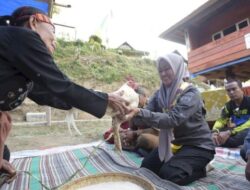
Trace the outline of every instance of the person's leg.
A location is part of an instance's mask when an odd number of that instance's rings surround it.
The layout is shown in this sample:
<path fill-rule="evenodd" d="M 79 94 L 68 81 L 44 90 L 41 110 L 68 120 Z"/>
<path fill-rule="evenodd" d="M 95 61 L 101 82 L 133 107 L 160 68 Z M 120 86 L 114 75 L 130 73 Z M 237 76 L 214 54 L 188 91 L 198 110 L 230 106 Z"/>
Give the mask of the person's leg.
<path fill-rule="evenodd" d="M 140 148 L 136 149 L 135 148 L 135 152 L 139 154 L 139 155 L 143 157 L 147 157 L 149 155 L 151 151 L 148 151 L 144 149 Z"/>
<path fill-rule="evenodd" d="M 3 159 L 7 160 L 8 162 L 10 159 L 10 152 L 8 147 L 6 146 L 8 145 L 4 145 L 4 152 Z"/>
<path fill-rule="evenodd" d="M 11 174 L 13 173 L 12 166 L 10 167 L 5 166 L 7 165 L 12 165 L 8 163 L 10 155 L 10 153 L 7 146 L 4 144 L 10 132 L 11 128 L 11 118 L 8 112 L 1 112 L 0 110 L 0 137 L 1 141 L 0 146 L 0 158 L 1 166 L 0 173 L 3 173 L 1 172 L 6 171 L 6 173 L 10 173 Z M 7 164 L 6 162 L 7 160 Z"/>
<path fill-rule="evenodd" d="M 142 167 L 146 168 L 152 171 L 156 174 L 159 175 L 160 168 L 162 167 L 163 162 L 160 161 L 158 152 L 158 148 L 157 148 L 153 150 L 147 157 L 143 159 L 141 166 Z"/>
<path fill-rule="evenodd" d="M 220 146 L 222 147 L 235 148 L 241 145 L 243 145 L 244 141 L 244 140 L 246 137 L 248 133 L 249 129 L 246 129 L 242 131 L 233 136 L 229 137 L 227 141 L 222 145 Z"/>
<path fill-rule="evenodd" d="M 240 154 L 243 160 L 247 161 L 246 156 L 247 146 L 244 144 L 241 149 L 240 152 Z"/>
<path fill-rule="evenodd" d="M 136 150 L 138 153 L 144 157 L 147 157 L 150 153 L 153 150 L 158 147 L 159 143 L 159 137 L 155 135 L 151 134 L 144 133 L 140 135 L 139 136 L 136 141 Z"/>
<path fill-rule="evenodd" d="M 164 164 L 160 170 L 159 175 L 162 178 L 173 182 L 179 185 L 186 185 L 198 179 L 206 176 L 206 170 L 205 168 L 208 163 L 213 159 L 214 155 L 214 151 L 199 148 L 190 146 L 185 146 L 180 149 L 169 161 Z"/>
<path fill-rule="evenodd" d="M 10 152 L 7 146 L 8 145 L 4 145 L 4 148 L 3 159 L 9 161 L 10 159 Z M 2 169 L 0 169 L 0 174 L 5 173 L 6 173 L 6 170 Z"/>
<path fill-rule="evenodd" d="M 10 152 L 7 146 L 8 145 L 4 145 L 3 160 L 3 164 L 1 169 L 0 170 L 0 189 L 2 185 L 7 182 L 8 183 L 10 183 L 16 178 L 17 174 L 16 176 L 16 171 L 15 169 L 9 161 L 10 159 Z"/>
<path fill-rule="evenodd" d="M 157 136 L 156 135 L 143 133 L 144 134 L 139 135 L 139 137 L 137 139 L 136 146 L 137 148 L 141 148 L 149 151 L 154 149 L 158 147 L 159 143 L 159 137 Z"/>
<path fill-rule="evenodd" d="M 247 135 L 245 139 L 244 138 L 244 143 L 242 148 L 241 149 L 240 153 L 241 157 L 248 163 L 246 163 L 245 174 L 247 180 L 250 181 L 250 130 L 249 130 Z"/>
<path fill-rule="evenodd" d="M 250 181 L 250 156 L 248 156 L 247 161 L 246 167 L 245 170 L 245 175 L 247 180 Z"/>

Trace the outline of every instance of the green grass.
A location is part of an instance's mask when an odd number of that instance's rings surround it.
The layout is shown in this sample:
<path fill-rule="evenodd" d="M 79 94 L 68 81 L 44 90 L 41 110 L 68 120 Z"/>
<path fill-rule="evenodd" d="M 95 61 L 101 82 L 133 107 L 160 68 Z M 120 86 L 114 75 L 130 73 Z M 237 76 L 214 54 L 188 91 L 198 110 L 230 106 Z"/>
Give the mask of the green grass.
<path fill-rule="evenodd" d="M 80 41 L 72 42 L 67 42 L 59 38 L 57 45 L 57 49 L 55 53 L 55 58 L 58 65 L 62 70 L 65 74 L 78 83 L 82 83 L 82 81 L 93 80 L 100 83 L 111 84 L 116 83 L 120 84 L 124 82 L 128 78 L 132 78 L 140 84 L 150 89 L 148 90 L 155 89 L 159 84 L 159 79 L 155 65 L 154 61 L 147 59 L 143 59 L 139 57 L 130 57 L 116 53 L 118 51 L 114 49 L 109 49 L 93 48 L 90 43 L 85 43 Z"/>

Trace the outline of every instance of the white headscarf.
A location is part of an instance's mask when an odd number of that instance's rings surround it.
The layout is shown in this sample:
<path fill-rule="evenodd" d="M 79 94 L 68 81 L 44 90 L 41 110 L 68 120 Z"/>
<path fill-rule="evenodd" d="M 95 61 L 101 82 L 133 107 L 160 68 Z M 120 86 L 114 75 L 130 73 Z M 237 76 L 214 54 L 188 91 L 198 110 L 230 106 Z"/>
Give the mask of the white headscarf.
<path fill-rule="evenodd" d="M 185 74 L 185 67 L 183 58 L 176 54 L 172 53 L 158 58 L 157 61 L 157 65 L 158 71 L 160 65 L 166 64 L 165 62 L 169 63 L 169 64 L 173 71 L 175 76 L 174 79 L 171 84 L 167 88 L 162 82 L 159 92 L 159 101 L 160 107 L 164 110 L 170 110 L 173 103 L 176 98 L 177 93 L 180 86 L 183 81 L 183 78 Z M 172 154 L 171 149 L 171 142 L 173 139 L 173 133 L 172 129 L 168 128 L 170 129 L 162 129 L 160 130 L 159 141 L 159 145 L 158 149 L 159 153 L 159 157 L 161 161 L 167 161 L 171 158 Z M 161 61 L 163 58 L 164 62 Z"/>

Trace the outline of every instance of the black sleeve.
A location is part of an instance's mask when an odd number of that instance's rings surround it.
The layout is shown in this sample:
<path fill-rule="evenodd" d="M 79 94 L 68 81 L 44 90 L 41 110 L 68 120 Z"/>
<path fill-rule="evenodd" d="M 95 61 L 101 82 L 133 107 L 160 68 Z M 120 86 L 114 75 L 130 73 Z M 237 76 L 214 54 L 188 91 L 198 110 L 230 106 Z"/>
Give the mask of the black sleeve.
<path fill-rule="evenodd" d="M 35 84 L 31 92 L 29 92 L 28 97 L 35 102 L 40 105 L 47 105 L 55 108 L 64 110 L 68 110 L 72 108 L 72 106 L 68 104 L 64 101 L 63 101 L 50 93 L 42 88 L 42 87 L 36 84 Z"/>
<path fill-rule="evenodd" d="M 24 75 L 35 83 L 39 85 L 53 95 L 70 105 L 79 109 L 87 112 L 97 117 L 101 117 L 105 114 L 108 102 L 108 95 L 105 93 L 98 92 L 85 88 L 74 83 L 65 76 L 58 68 L 54 62 L 52 57 L 48 51 L 45 45 L 38 34 L 32 31 L 28 30 L 23 30 L 13 36 L 14 39 L 10 45 L 8 51 L 8 53 L 11 58 L 10 64 L 18 70 Z"/>

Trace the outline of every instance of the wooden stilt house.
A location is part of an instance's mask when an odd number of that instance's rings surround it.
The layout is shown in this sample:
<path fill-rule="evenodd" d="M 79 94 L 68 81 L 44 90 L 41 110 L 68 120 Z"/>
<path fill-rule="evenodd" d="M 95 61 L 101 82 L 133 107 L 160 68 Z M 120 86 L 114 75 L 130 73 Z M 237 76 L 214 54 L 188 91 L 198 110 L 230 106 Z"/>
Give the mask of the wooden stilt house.
<path fill-rule="evenodd" d="M 236 77 L 243 80 L 246 80 L 250 78 L 250 0 L 210 0 L 197 9 L 189 15 L 161 34 L 160 37 L 175 42 L 186 45 L 188 52 L 188 66 L 190 71 L 195 75 L 202 75 L 210 79 Z"/>

